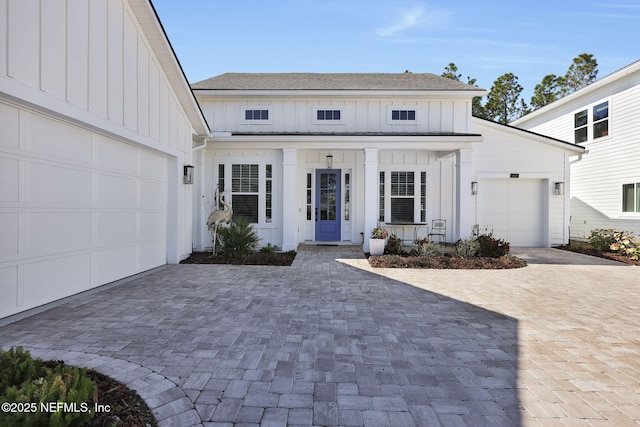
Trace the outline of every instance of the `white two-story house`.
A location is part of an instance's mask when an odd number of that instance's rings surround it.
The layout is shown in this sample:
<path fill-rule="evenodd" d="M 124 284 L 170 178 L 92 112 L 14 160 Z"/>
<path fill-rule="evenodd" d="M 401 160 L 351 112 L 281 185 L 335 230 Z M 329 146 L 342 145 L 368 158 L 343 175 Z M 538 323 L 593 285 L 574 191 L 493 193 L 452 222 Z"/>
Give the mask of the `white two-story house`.
<path fill-rule="evenodd" d="M 380 224 L 407 241 L 415 236 L 417 223 L 427 225 L 418 229 L 419 237 L 425 237 L 434 218 L 447 220 L 446 242 L 468 237 L 474 224 L 493 229 L 495 234 L 518 246 L 549 246 L 568 242 L 569 159 L 584 152 L 580 146 L 472 117 L 471 108 L 472 98 L 484 94 L 485 90 L 431 74 L 319 74 L 307 73 L 273 74 L 248 74 L 228 73 L 191 85 L 212 131 L 212 138 L 195 147 L 196 191 L 202 198 L 195 205 L 194 247 L 201 250 L 211 246 L 211 237 L 204 224 L 218 191 L 233 190 L 229 198 L 235 214 L 249 217 L 265 245 L 269 243 L 291 251 L 303 242 L 363 244 L 367 252 L 370 229 Z"/>
<path fill-rule="evenodd" d="M 585 239 L 593 229 L 608 228 L 620 231 L 631 231 L 640 236 L 640 60 L 599 80 L 514 122 L 513 125 L 571 142 L 589 151 L 581 160 L 571 164 L 571 238 Z"/>

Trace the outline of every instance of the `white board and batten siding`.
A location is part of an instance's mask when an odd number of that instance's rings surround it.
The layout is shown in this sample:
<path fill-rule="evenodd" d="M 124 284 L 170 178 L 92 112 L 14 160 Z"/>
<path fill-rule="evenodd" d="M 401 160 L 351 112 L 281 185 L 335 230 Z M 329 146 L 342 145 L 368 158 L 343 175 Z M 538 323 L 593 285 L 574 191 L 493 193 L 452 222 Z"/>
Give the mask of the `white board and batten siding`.
<path fill-rule="evenodd" d="M 0 236 L 0 318 L 7 316 L 186 257 L 191 251 L 191 187 L 181 184 L 182 166 L 191 162 L 192 135 L 196 132 L 132 7 L 135 1 L 0 0 L 0 34 L 8 36 L 0 45 Z M 141 3 L 135 7 L 151 7 Z"/>
<path fill-rule="evenodd" d="M 493 230 L 495 235 L 508 241 L 514 246 L 552 246 L 567 243 L 569 214 L 567 209 L 569 181 L 568 159 L 571 153 L 564 148 L 562 143 L 554 144 L 545 143 L 543 137 L 533 142 L 531 137 L 511 129 L 478 119 L 474 119 L 476 125 L 473 129 L 484 135 L 484 141 L 475 145 L 473 152 L 474 174 L 477 178 L 478 188 L 475 198 L 477 212 L 476 223 L 483 229 Z M 555 182 L 563 182 L 566 190 L 564 195 L 556 195 L 554 189 Z"/>
<path fill-rule="evenodd" d="M 319 132 L 323 133 L 342 132 L 350 133 L 359 132 L 451 132 L 467 133 L 470 125 L 470 119 L 468 114 L 469 100 L 424 99 L 406 100 L 387 98 L 354 98 L 336 99 L 289 97 L 285 99 L 239 98 L 213 98 L 205 95 L 197 95 L 203 111 L 214 131 L 223 132 L 253 133 L 258 132 Z M 269 109 L 271 118 L 266 122 L 256 121 L 243 121 L 242 108 Z M 417 120 L 413 122 L 390 122 L 390 109 L 415 109 Z M 315 112 L 318 108 L 337 109 L 341 110 L 341 119 L 338 123 L 331 121 L 321 122 L 314 120 Z"/>

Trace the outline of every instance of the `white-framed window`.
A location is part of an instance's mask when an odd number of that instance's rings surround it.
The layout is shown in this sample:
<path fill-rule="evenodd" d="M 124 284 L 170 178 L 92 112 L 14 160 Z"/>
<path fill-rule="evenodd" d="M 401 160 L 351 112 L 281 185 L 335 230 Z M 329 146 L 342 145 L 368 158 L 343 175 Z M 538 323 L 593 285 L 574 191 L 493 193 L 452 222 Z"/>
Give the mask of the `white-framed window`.
<path fill-rule="evenodd" d="M 401 222 L 411 223 L 418 222 L 425 222 L 426 218 L 426 207 L 427 201 L 426 186 L 427 176 L 426 171 L 416 170 L 387 170 L 379 172 L 379 221 L 384 222 L 396 223 Z"/>
<path fill-rule="evenodd" d="M 318 106 L 313 108 L 313 124 L 339 124 L 343 123 L 343 112 L 342 108 L 338 107 L 330 106 L 325 107 L 323 106 Z"/>
<path fill-rule="evenodd" d="M 622 212 L 627 213 L 640 213 L 640 182 L 634 182 L 636 183 L 622 184 Z"/>
<path fill-rule="evenodd" d="M 244 124 L 271 124 L 272 120 L 272 114 L 270 106 L 241 106 L 241 122 Z"/>
<path fill-rule="evenodd" d="M 238 156 L 222 156 L 216 158 L 214 170 L 214 177 L 219 189 L 232 190 L 225 195 L 225 200 L 231 204 L 233 211 L 233 217 L 245 217 L 253 224 L 270 227 L 277 210 L 273 203 L 276 178 L 275 158 L 271 157 L 262 158 L 255 156 L 242 157 Z"/>
<path fill-rule="evenodd" d="M 400 107 L 390 106 L 388 109 L 388 119 L 389 123 L 401 124 L 416 123 L 418 114 L 416 108 L 412 107 Z"/>
<path fill-rule="evenodd" d="M 610 102 L 606 101 L 593 107 L 593 138 L 595 139 L 603 137 L 608 136 L 609 132 L 608 122 L 609 112 L 609 103 Z"/>
<path fill-rule="evenodd" d="M 578 144 L 587 141 L 588 137 L 588 110 L 584 109 L 574 114 L 574 129 L 575 143 Z"/>
<path fill-rule="evenodd" d="M 579 144 L 604 138 L 610 136 L 609 121 L 609 114 L 610 100 L 601 101 L 597 103 L 588 106 L 578 111 L 574 112 L 574 143 Z"/>

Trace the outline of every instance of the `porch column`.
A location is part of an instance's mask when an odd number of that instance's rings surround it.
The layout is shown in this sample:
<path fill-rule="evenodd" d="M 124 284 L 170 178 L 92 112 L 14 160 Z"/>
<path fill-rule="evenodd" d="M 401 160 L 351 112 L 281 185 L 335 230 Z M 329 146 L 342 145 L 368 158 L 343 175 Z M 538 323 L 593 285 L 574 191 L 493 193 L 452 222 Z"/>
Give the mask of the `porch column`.
<path fill-rule="evenodd" d="M 469 238 L 471 235 L 474 218 L 474 214 L 475 210 L 472 205 L 471 190 L 472 148 L 465 148 L 456 151 L 456 223 L 454 240 Z"/>
<path fill-rule="evenodd" d="M 297 187 L 297 150 L 293 148 L 283 148 L 283 161 L 282 188 L 283 192 L 282 215 L 283 251 L 291 251 L 296 249 L 298 244 L 298 205 L 297 200 L 298 196 Z"/>
<path fill-rule="evenodd" d="M 369 253 L 369 238 L 371 230 L 377 226 L 378 222 L 378 148 L 365 148 L 364 175 L 364 243 L 363 250 Z"/>

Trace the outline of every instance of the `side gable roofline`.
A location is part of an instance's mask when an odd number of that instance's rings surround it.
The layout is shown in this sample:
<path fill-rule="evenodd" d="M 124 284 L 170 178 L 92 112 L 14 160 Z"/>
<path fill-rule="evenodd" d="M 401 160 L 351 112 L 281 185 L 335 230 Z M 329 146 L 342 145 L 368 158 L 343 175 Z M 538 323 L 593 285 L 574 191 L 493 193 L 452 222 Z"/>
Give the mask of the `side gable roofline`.
<path fill-rule="evenodd" d="M 182 67 L 151 0 L 128 0 L 130 5 L 149 41 L 154 52 L 173 87 L 179 100 L 197 133 L 201 136 L 209 136 L 210 128 L 192 91 Z"/>
<path fill-rule="evenodd" d="M 516 120 L 510 123 L 516 126 L 533 119 L 551 110 L 571 102 L 577 98 L 587 95 L 605 86 L 625 77 L 636 73 L 640 73 L 640 60 L 637 61 L 622 68 L 572 93 L 549 104 Z"/>
<path fill-rule="evenodd" d="M 574 152 L 576 154 L 583 154 L 588 151 L 584 147 L 558 139 L 534 132 L 513 126 L 500 123 L 479 117 L 473 116 L 472 120 L 475 120 L 481 122 L 480 124 L 494 127 L 501 130 L 517 134 L 522 134 L 526 136 L 533 137 L 540 142 L 551 145 Z"/>

